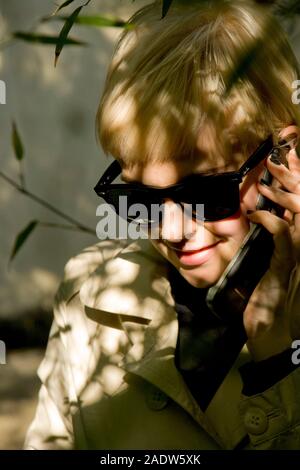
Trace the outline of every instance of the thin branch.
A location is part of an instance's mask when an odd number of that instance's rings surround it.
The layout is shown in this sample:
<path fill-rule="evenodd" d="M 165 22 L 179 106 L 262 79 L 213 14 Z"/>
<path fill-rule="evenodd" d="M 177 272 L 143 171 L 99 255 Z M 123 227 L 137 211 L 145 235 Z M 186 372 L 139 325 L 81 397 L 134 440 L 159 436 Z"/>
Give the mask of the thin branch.
<path fill-rule="evenodd" d="M 1 171 L 0 172 L 0 176 L 16 189 L 23 194 L 27 196 L 38 203 L 57 215 L 58 216 L 68 221 L 79 230 L 95 235 L 95 231 L 89 227 L 85 226 L 75 219 L 67 214 L 58 209 L 30 191 L 18 184 L 18 183 Z"/>
<path fill-rule="evenodd" d="M 26 186 L 24 172 L 23 174 L 23 169 L 21 165 L 21 162 L 19 162 L 19 173 L 20 183 L 22 188 L 25 189 Z"/>
<path fill-rule="evenodd" d="M 77 226 L 72 225 L 60 224 L 48 222 L 40 222 L 40 220 L 38 225 L 44 227 L 57 228 L 66 230 L 81 231 L 82 231 L 82 229 L 77 227 Z"/>

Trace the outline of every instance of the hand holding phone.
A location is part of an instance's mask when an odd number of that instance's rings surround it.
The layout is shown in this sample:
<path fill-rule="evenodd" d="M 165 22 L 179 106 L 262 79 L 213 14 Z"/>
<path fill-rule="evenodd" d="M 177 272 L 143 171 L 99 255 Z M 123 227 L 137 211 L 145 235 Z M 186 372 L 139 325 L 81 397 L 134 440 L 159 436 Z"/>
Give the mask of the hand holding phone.
<path fill-rule="evenodd" d="M 241 317 L 255 288 L 269 267 L 274 248 L 274 243 L 272 234 L 266 230 L 263 226 L 251 223 L 251 227 L 239 250 L 227 267 L 217 283 L 209 289 L 206 298 L 206 302 L 211 311 L 221 319 L 230 322 Z M 283 216 L 283 209 L 279 206 L 260 194 L 257 201 L 256 210 L 268 210 L 273 212 L 280 216 Z M 272 175 L 266 168 L 263 178 L 267 184 L 271 184 L 272 180 Z"/>

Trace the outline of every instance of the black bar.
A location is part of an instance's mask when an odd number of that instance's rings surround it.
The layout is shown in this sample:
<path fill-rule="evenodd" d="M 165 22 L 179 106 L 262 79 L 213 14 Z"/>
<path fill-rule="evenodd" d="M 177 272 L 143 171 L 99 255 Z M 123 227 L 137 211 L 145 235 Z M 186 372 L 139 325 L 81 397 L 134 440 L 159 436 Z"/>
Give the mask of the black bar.
<path fill-rule="evenodd" d="M 66 463 L 66 465 L 79 466 L 85 470 L 92 468 L 101 468 L 103 465 L 108 466 L 127 468 L 136 468 L 161 465 L 165 466 L 174 465 L 186 465 L 203 468 L 228 468 L 227 465 L 232 465 L 231 470 L 240 464 L 242 468 L 250 468 L 253 470 L 253 465 L 262 464 L 270 466 L 273 462 L 276 468 L 284 468 L 282 465 L 290 467 L 295 463 L 295 468 L 298 468 L 300 456 L 300 450 L 282 451 L 278 450 L 274 451 L 225 451 L 177 450 L 164 450 L 160 451 L 150 450 L 140 450 L 136 451 L 132 450 L 113 450 L 99 451 L 95 451 L 0 451 L 0 469 L 7 469 L 11 468 L 6 466 L 14 463 L 21 464 L 23 468 L 41 468 L 41 464 L 49 465 Z"/>

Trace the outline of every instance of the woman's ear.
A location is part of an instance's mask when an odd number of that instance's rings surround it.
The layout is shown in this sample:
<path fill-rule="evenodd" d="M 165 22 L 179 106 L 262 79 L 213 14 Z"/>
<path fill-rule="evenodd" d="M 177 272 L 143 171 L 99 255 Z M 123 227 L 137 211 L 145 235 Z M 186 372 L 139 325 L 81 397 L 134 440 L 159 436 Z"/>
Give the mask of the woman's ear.
<path fill-rule="evenodd" d="M 286 127 L 279 132 L 279 141 L 278 143 L 281 147 L 281 140 L 285 140 L 286 144 L 283 142 L 281 158 L 282 162 L 288 167 L 290 166 L 290 161 L 291 155 L 300 156 L 299 148 L 300 138 L 300 128 L 295 125 L 291 125 Z"/>
<path fill-rule="evenodd" d="M 279 138 L 282 139 L 286 140 L 287 142 L 291 141 L 291 145 L 295 145 L 290 147 L 292 148 L 294 148 L 297 146 L 300 134 L 300 129 L 298 126 L 294 125 L 291 125 L 286 127 L 279 132 Z M 294 143 L 293 141 L 294 139 Z"/>
<path fill-rule="evenodd" d="M 279 138 L 283 139 L 287 142 L 287 146 L 285 147 L 287 151 L 285 154 L 285 162 L 287 167 L 293 172 L 298 168 L 300 155 L 299 148 L 300 127 L 293 125 L 295 126 L 289 126 L 284 128 L 279 134 Z"/>

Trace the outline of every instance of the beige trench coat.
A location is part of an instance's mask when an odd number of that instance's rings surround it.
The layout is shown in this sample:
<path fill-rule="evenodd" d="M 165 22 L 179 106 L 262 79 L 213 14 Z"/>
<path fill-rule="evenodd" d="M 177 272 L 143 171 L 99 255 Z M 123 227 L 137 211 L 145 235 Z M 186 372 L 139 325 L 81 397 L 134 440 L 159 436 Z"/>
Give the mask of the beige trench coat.
<path fill-rule="evenodd" d="M 174 364 L 174 355 L 177 337 L 178 325 L 164 260 L 147 239 L 133 242 L 119 241 L 101 241 L 67 262 L 64 279 L 56 296 L 53 322 L 45 357 L 39 368 L 38 373 L 42 383 L 36 415 L 27 433 L 25 448 L 32 449 L 232 449 L 248 434 L 251 440 L 248 448 L 263 449 L 300 449 L 300 368 L 263 393 L 248 397 L 241 395 L 242 385 L 237 368 L 250 359 L 245 347 L 204 414 L 189 391 Z"/>

